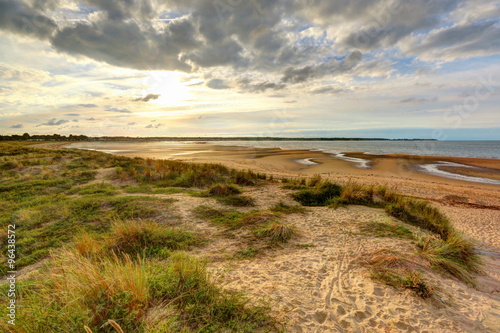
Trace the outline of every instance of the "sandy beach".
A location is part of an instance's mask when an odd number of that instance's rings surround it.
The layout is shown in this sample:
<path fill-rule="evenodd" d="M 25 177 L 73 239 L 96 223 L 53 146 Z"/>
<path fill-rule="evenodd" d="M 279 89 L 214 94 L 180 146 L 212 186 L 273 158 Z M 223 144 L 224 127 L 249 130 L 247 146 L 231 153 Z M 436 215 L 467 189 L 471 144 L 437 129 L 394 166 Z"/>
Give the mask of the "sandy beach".
<path fill-rule="evenodd" d="M 368 169 L 358 168 L 356 163 L 336 158 L 329 154 L 317 151 L 248 148 L 233 146 L 225 146 L 208 143 L 170 143 L 160 150 L 147 150 L 148 143 L 134 143 L 108 142 L 106 143 L 85 143 L 85 147 L 125 156 L 164 159 L 198 163 L 221 163 L 229 167 L 239 169 L 247 169 L 274 175 L 276 177 L 308 177 L 318 174 L 326 178 L 343 183 L 351 181 L 367 184 L 385 184 L 405 195 L 428 200 L 445 212 L 452 222 L 454 226 L 478 242 L 480 248 L 490 252 L 500 253 L 500 186 L 496 185 L 446 178 L 417 171 L 416 166 L 443 161 L 478 167 L 475 175 L 495 180 L 500 176 L 500 160 L 490 159 L 402 155 L 370 155 L 358 153 L 346 153 L 347 157 L 368 159 L 372 168 Z M 459 174 L 467 173 L 468 169 L 455 167 L 453 171 Z M 82 145 L 77 143 L 67 147 L 79 147 Z"/>
<path fill-rule="evenodd" d="M 72 144 L 66 147 L 83 147 L 131 157 L 141 157 L 199 163 L 220 163 L 232 168 L 264 172 L 278 178 L 310 177 L 317 174 L 340 183 L 384 184 L 407 196 L 428 200 L 448 217 L 455 228 L 476 242 L 476 250 L 483 254 L 484 272 L 476 277 L 478 286 L 474 287 L 434 271 L 416 255 L 414 243 L 407 240 L 374 237 L 362 232 L 368 223 L 386 223 L 397 225 L 401 222 L 387 215 L 384 210 L 359 206 L 350 206 L 334 210 L 326 207 L 308 207 L 306 214 L 294 214 L 283 216 L 283 221 L 297 229 L 300 237 L 279 248 L 270 248 L 265 244 L 250 243 L 248 234 L 242 231 L 227 232 L 192 214 L 194 208 L 210 201 L 210 207 L 225 209 L 213 199 L 194 197 L 183 194 L 163 195 L 177 200 L 175 206 L 184 226 L 202 233 L 212 240 L 208 246 L 197 251 L 197 255 L 208 260 L 211 274 L 228 289 L 246 293 L 256 303 L 263 300 L 272 306 L 272 315 L 287 323 L 287 332 L 499 332 L 500 326 L 500 186 L 441 177 L 418 171 L 420 165 L 442 161 L 478 167 L 473 175 L 496 180 L 500 171 L 499 160 L 424 156 L 348 154 L 344 156 L 369 160 L 371 168 L 358 168 L 355 162 L 339 159 L 318 151 L 243 148 L 202 143 L 173 143 L 160 150 L 150 151 L 144 143 L 124 143 L 112 142 L 103 147 L 92 143 Z M 419 266 L 437 295 L 431 299 L 421 299 L 407 291 L 403 292 L 373 281 L 365 263 L 378 255 L 382 251 L 400 253 Z M 296 204 L 290 196 L 293 191 L 283 189 L 279 184 L 245 189 L 245 194 L 255 199 L 257 206 L 238 209 L 247 213 L 255 209 L 266 211 L 280 200 L 291 205 Z M 235 258 L 235 254 L 250 250 L 259 254 L 245 261 Z M 467 174 L 466 166 L 453 169 L 457 174 Z M 96 178 L 97 182 L 107 179 L 110 169 Z M 419 233 L 418 228 L 410 227 L 414 232 Z"/>

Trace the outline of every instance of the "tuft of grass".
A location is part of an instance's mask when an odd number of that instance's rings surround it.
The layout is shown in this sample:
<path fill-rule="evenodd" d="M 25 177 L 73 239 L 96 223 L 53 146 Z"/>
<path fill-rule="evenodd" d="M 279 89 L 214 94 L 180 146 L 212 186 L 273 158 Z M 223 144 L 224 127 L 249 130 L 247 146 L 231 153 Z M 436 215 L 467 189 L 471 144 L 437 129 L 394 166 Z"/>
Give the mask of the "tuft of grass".
<path fill-rule="evenodd" d="M 237 207 L 251 207 L 255 206 L 255 200 L 251 197 L 247 196 L 235 195 L 227 195 L 229 196 L 217 197 L 217 201 L 225 205 L 226 205 Z"/>
<path fill-rule="evenodd" d="M 281 201 L 270 208 L 271 211 L 276 213 L 291 214 L 297 213 L 300 214 L 304 214 L 306 211 L 306 209 L 298 205 L 288 205 L 286 204 L 282 201 Z"/>
<path fill-rule="evenodd" d="M 419 265 L 405 258 L 401 255 L 395 252 L 385 249 L 381 249 L 367 256 L 368 257 L 367 262 L 371 269 L 371 278 L 375 280 L 394 287 L 396 288 L 407 289 L 411 291 L 416 295 L 423 298 L 430 298 L 433 294 L 433 288 L 426 282 L 419 269 Z"/>
<path fill-rule="evenodd" d="M 207 194 L 211 196 L 217 196 L 221 197 L 226 196 L 231 196 L 236 195 L 241 193 L 241 189 L 240 191 L 236 186 L 229 184 L 230 185 L 222 184 L 216 184 L 214 185 L 208 189 Z"/>
<path fill-rule="evenodd" d="M 216 209 L 203 205 L 194 208 L 193 212 L 195 216 L 201 219 L 209 220 L 214 223 L 218 224 L 223 225 L 231 229 L 239 229 L 244 225 L 243 218 L 246 215 L 237 211 L 232 211 Z"/>
<path fill-rule="evenodd" d="M 362 233 L 369 234 L 373 235 L 377 237 L 399 238 L 406 239 L 414 239 L 413 233 L 408 229 L 403 226 L 395 224 L 382 223 L 378 222 L 371 222 L 369 223 L 364 223 L 360 226 L 360 230 Z"/>
<path fill-rule="evenodd" d="M 453 233 L 446 241 L 432 237 L 423 237 L 417 241 L 417 245 L 420 250 L 421 255 L 430 262 L 432 266 L 448 273 L 472 285 L 476 285 L 472 273 L 481 273 L 481 266 L 482 262 L 479 256 L 473 250 L 472 244 L 457 233 Z"/>
<path fill-rule="evenodd" d="M 167 251 L 182 250 L 188 250 L 190 247 L 203 244 L 203 240 L 190 232 L 177 229 L 167 228 L 157 223 L 139 220 L 137 221 L 114 221 L 111 226 L 111 232 L 108 238 L 107 246 L 108 250 L 131 255 L 139 255 L 152 256 L 159 255 L 164 256 L 170 252 Z"/>
<path fill-rule="evenodd" d="M 243 259 L 248 259 L 256 257 L 260 252 L 260 250 L 259 249 L 255 249 L 252 247 L 249 248 L 245 250 L 243 250 L 237 251 L 237 257 Z"/>
<path fill-rule="evenodd" d="M 81 186 L 80 187 L 76 187 L 67 192 L 68 194 L 91 195 L 95 195 L 93 194 L 108 196 L 115 195 L 117 192 L 117 188 L 114 186 L 108 183 L 102 182 L 103 183 L 99 183 Z"/>
<path fill-rule="evenodd" d="M 342 190 L 341 186 L 333 183 L 326 182 L 316 188 L 306 190 L 302 190 L 297 193 L 292 194 L 293 198 L 300 203 L 305 206 L 326 206 L 331 203 L 332 200 L 340 195 Z"/>
<path fill-rule="evenodd" d="M 287 243 L 293 236 L 297 235 L 296 229 L 286 224 L 281 223 L 277 222 L 274 222 L 270 224 L 259 230 L 258 229 L 258 234 L 265 237 L 269 238 L 272 243 Z"/>

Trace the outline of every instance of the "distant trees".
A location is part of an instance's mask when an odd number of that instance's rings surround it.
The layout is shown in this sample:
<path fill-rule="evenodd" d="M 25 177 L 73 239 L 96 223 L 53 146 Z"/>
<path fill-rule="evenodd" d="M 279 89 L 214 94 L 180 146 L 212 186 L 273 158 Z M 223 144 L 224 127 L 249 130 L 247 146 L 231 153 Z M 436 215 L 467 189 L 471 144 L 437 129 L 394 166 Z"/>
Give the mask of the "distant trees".
<path fill-rule="evenodd" d="M 0 141 L 84 141 L 89 140 L 89 137 L 84 135 L 72 135 L 66 136 L 58 134 L 46 135 L 30 135 L 29 133 L 25 133 L 22 135 L 0 135 Z"/>

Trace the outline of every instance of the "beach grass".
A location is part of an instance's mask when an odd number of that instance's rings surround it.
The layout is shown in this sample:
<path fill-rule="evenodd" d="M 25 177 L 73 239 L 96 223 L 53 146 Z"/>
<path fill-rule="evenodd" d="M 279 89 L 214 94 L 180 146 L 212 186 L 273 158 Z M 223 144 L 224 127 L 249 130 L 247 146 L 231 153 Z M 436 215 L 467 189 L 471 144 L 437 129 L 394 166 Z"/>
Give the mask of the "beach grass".
<path fill-rule="evenodd" d="M 362 205 L 377 208 L 383 208 L 390 215 L 404 222 L 431 232 L 438 237 L 441 241 L 433 241 L 421 242 L 420 248 L 423 257 L 432 262 L 434 266 L 468 283 L 474 283 L 473 274 L 480 272 L 481 261 L 479 257 L 474 251 L 474 244 L 453 228 L 449 220 L 436 208 L 432 206 L 426 201 L 401 195 L 383 186 L 365 185 L 349 182 L 343 185 L 333 184 L 316 176 L 309 181 L 302 180 L 294 182 L 309 187 L 292 194 L 293 198 L 304 206 L 329 206 L 335 209 L 341 206 L 354 205 Z M 372 231 L 376 234 L 381 232 L 381 225 L 373 226 Z M 396 232 L 404 233 L 403 230 L 391 230 L 392 235 Z M 388 227 L 384 227 L 384 233 L 389 232 Z"/>
<path fill-rule="evenodd" d="M 269 309 L 264 306 L 250 305 L 243 295 L 223 290 L 215 284 L 207 272 L 205 263 L 184 252 L 205 244 L 207 240 L 196 233 L 170 225 L 179 220 L 172 207 L 174 199 L 150 196 L 161 193 L 197 192 L 192 188 L 205 189 L 216 183 L 224 184 L 230 189 L 237 182 L 243 184 L 257 184 L 266 177 L 254 173 L 231 170 L 219 165 L 190 166 L 179 163 L 166 163 L 150 160 L 125 158 L 102 153 L 76 150 L 50 150 L 14 143 L 0 143 L 0 188 L 2 209 L 0 219 L 2 226 L 14 224 L 19 235 L 16 245 L 17 269 L 49 259 L 34 274 L 18 282 L 19 315 L 15 327 L 0 326 L 11 332 L 85 332 L 193 332 L 198 331 L 273 332 L 282 330 L 280 324 L 268 315 Z M 102 170 L 112 170 L 109 176 L 96 180 Z M 0 237 L 3 245 L 7 235 L 2 233 Z M 169 185 L 181 186 L 187 189 L 174 188 Z M 1 274 L 6 273 L 3 265 Z"/>

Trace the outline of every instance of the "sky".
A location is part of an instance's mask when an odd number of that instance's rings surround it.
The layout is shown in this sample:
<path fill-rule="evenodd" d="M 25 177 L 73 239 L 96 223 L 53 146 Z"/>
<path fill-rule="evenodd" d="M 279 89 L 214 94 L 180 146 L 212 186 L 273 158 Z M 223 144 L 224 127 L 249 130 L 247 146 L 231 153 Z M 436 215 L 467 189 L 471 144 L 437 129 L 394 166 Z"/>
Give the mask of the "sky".
<path fill-rule="evenodd" d="M 101 0 L 0 0 L 0 134 L 51 134 L 101 136 L 165 136 L 350 137 L 424 138 L 443 140 L 500 140 L 500 3 L 489 0 Z"/>

